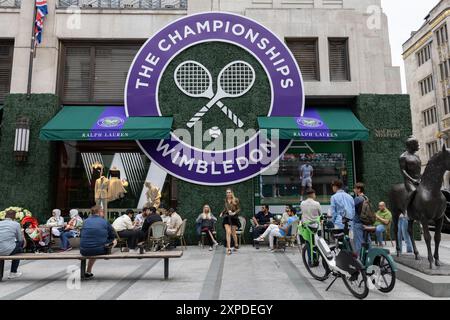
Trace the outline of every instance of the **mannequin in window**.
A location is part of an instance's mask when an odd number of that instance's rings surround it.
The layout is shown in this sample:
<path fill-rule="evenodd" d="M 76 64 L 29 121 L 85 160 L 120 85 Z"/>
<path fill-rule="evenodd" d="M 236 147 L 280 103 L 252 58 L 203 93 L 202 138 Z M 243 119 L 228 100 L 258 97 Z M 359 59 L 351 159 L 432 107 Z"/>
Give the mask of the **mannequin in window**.
<path fill-rule="evenodd" d="M 154 207 L 158 209 L 160 205 L 161 201 L 161 192 L 159 188 L 151 183 L 152 182 L 145 182 L 145 187 L 147 187 L 148 191 L 146 192 L 147 202 L 144 207 Z"/>
<path fill-rule="evenodd" d="M 112 167 L 109 172 L 109 177 L 108 198 L 108 202 L 110 202 L 114 201 L 118 199 L 122 199 L 125 195 L 127 191 L 126 191 L 120 178 L 120 170 L 116 167 Z"/>
<path fill-rule="evenodd" d="M 90 193 L 92 201 L 94 201 L 93 206 L 95 202 L 96 203 L 95 199 L 96 197 L 96 191 L 95 193 L 96 188 L 95 187 L 97 179 L 98 179 L 102 176 L 103 172 L 103 165 L 99 162 L 97 161 L 91 165 L 91 177 L 92 175 L 90 186 Z"/>
<path fill-rule="evenodd" d="M 99 179 L 96 180 L 95 187 L 95 199 L 96 205 L 100 206 L 104 211 L 106 216 L 107 216 L 108 191 L 109 185 L 109 181 L 106 177 L 102 175 Z"/>

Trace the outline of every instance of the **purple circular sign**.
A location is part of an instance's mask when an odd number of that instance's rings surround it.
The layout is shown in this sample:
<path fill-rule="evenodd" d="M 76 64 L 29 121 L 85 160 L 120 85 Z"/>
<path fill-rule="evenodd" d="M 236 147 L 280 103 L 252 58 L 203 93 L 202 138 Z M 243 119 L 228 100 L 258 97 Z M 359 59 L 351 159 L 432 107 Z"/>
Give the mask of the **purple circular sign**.
<path fill-rule="evenodd" d="M 147 41 L 137 54 L 130 68 L 125 89 L 125 109 L 128 117 L 162 116 L 158 100 L 159 84 L 166 68 L 177 55 L 188 48 L 197 44 L 209 42 L 223 42 L 240 47 L 252 54 L 265 70 L 271 86 L 271 104 L 267 117 L 299 117 L 304 115 L 304 94 L 302 77 L 297 64 L 291 52 L 277 36 L 265 27 L 250 19 L 239 15 L 219 12 L 209 12 L 184 17 L 168 25 Z M 288 140 L 278 140 L 259 131 L 247 141 L 230 149 L 215 151 L 198 149 L 182 141 L 173 132 L 170 140 L 137 141 L 149 158 L 169 173 L 183 180 L 202 185 L 227 185 L 247 180 L 261 173 L 270 167 L 287 149 L 292 142 Z"/>

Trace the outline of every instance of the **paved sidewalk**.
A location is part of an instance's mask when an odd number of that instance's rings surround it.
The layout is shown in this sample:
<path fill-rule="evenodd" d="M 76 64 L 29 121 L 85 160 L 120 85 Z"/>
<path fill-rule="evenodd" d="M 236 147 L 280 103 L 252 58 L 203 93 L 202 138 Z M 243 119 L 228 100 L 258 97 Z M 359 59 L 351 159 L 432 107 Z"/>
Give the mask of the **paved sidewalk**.
<path fill-rule="evenodd" d="M 0 283 L 0 299 L 48 299 L 52 300 L 67 299 L 172 299 L 183 300 L 214 299 L 233 300 L 256 299 L 286 300 L 293 299 L 305 300 L 326 299 L 354 299 L 341 280 L 336 281 L 333 287 L 327 292 L 325 290 L 331 280 L 321 283 L 311 278 L 304 267 L 297 248 L 288 248 L 285 253 L 281 252 L 270 253 L 264 246 L 259 251 L 250 246 L 243 246 L 238 252 L 226 257 L 223 246 L 212 252 L 198 247 L 189 247 L 181 259 L 170 259 L 170 279 L 166 281 L 162 280 L 163 268 L 163 260 L 150 260 L 98 261 L 94 269 L 95 279 L 80 283 L 81 287 L 77 290 L 75 282 L 68 280 L 69 274 L 76 278 L 79 264 L 69 261 L 28 261 L 21 264 L 20 271 L 25 274 L 20 279 L 10 280 L 6 279 Z M 433 299 L 430 296 L 398 280 L 393 293 L 383 294 L 377 291 L 371 291 L 367 299 Z M 450 263 L 450 237 L 446 236 L 441 247 L 441 256 L 443 261 Z M 419 249 L 422 254 L 426 252 L 424 242 L 419 242 Z M 9 270 L 9 261 L 5 267 Z"/>

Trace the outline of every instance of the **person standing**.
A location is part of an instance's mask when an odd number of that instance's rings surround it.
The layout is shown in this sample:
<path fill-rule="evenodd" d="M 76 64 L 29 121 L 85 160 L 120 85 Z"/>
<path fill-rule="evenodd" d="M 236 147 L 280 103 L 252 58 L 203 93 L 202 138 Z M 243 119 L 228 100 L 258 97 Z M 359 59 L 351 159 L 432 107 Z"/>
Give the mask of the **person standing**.
<path fill-rule="evenodd" d="M 206 239 L 207 243 L 209 246 L 209 250 L 212 251 L 214 246 L 215 248 L 218 244 L 213 233 L 215 224 L 217 222 L 217 218 L 212 215 L 210 207 L 207 203 L 203 207 L 203 211 L 198 217 L 196 221 L 196 223 L 200 225 L 200 232 L 203 232 L 207 234 Z"/>
<path fill-rule="evenodd" d="M 307 199 L 301 203 L 300 207 L 301 211 L 301 222 L 304 223 L 312 223 L 317 222 L 318 218 L 320 217 L 322 213 L 322 209 L 320 203 L 315 200 L 316 199 L 316 195 L 315 190 L 311 189 L 310 189 L 306 191 L 307 195 Z"/>
<path fill-rule="evenodd" d="M 379 246 L 383 246 L 383 234 L 387 229 L 387 227 L 390 223 L 392 219 L 392 215 L 390 211 L 386 208 L 386 204 L 384 202 L 380 202 L 379 205 L 379 210 L 375 213 L 376 217 L 376 223 L 375 221 L 374 225 L 376 228 L 376 234 L 377 242 Z M 388 232 L 390 231 L 389 229 Z"/>
<path fill-rule="evenodd" d="M 81 231 L 80 242 L 80 252 L 82 256 L 90 257 L 107 254 L 109 245 L 115 246 L 117 242 L 115 233 L 112 227 L 108 221 L 104 219 L 105 215 L 104 209 L 99 206 L 94 206 L 91 210 L 91 216 L 85 221 Z M 89 259 L 85 276 L 86 280 L 93 277 L 92 270 L 97 259 Z"/>
<path fill-rule="evenodd" d="M 272 219 L 273 219 L 273 214 L 269 212 L 269 207 L 266 203 L 261 207 L 261 211 L 256 214 L 252 219 L 254 224 L 253 231 L 253 239 L 257 238 L 266 231 L 270 224 Z M 259 249 L 259 242 L 254 242 L 256 250 L 257 249 Z"/>
<path fill-rule="evenodd" d="M 332 189 L 335 194 L 331 198 L 331 203 L 330 210 L 331 208 L 332 221 L 335 227 L 339 229 L 345 229 L 345 221 L 352 220 L 355 214 L 355 206 L 354 199 L 348 194 L 343 190 L 343 184 L 341 180 L 336 180 L 332 182 Z"/>
<path fill-rule="evenodd" d="M 406 244 L 407 253 L 412 253 L 413 251 L 412 241 L 408 232 L 408 219 L 405 214 L 401 213 L 399 216 L 398 229 L 397 241 L 399 242 L 399 246 L 400 250 L 399 253 L 402 253 L 403 245 L 402 246 L 402 241 L 404 240 Z"/>
<path fill-rule="evenodd" d="M 305 188 L 311 189 L 312 187 L 312 179 L 314 171 L 314 170 L 310 163 L 309 162 L 302 165 L 301 166 L 299 172 L 300 170 L 301 188 L 301 196 L 300 201 L 303 201 L 304 191 L 305 193 Z"/>
<path fill-rule="evenodd" d="M 25 243 L 23 235 L 20 224 L 15 221 L 16 215 L 16 211 L 10 210 L 6 212 L 4 221 L 0 221 L 0 256 L 11 256 L 23 252 L 24 245 Z M 17 271 L 21 260 L 12 260 L 11 265 L 10 273 L 7 279 L 14 279 L 22 276 L 22 273 Z"/>
<path fill-rule="evenodd" d="M 233 193 L 232 189 L 227 189 L 226 191 L 225 206 L 223 211 L 221 212 L 220 217 L 223 217 L 223 225 L 225 229 L 226 233 L 226 243 L 227 247 L 226 251 L 227 255 L 231 255 L 231 237 L 233 238 L 235 251 L 239 248 L 238 244 L 237 231 L 238 227 L 240 226 L 239 215 L 241 209 L 239 200 Z"/>
<path fill-rule="evenodd" d="M 353 237 L 353 246 L 354 252 L 358 255 L 360 254 L 361 248 L 364 241 L 364 227 L 362 222 L 360 218 L 362 211 L 364 201 L 368 200 L 367 196 L 364 194 L 365 190 L 365 185 L 362 183 L 356 183 L 354 190 L 356 196 L 354 200 L 355 210 L 355 215 L 353 219 L 352 227 Z M 369 242 L 370 244 L 370 239 Z"/>

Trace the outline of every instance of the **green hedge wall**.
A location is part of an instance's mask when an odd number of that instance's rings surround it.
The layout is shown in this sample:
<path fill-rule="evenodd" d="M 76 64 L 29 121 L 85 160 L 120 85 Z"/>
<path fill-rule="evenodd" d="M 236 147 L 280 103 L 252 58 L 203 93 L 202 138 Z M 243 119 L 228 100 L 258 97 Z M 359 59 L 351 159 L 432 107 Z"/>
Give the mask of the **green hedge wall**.
<path fill-rule="evenodd" d="M 398 159 L 405 149 L 404 141 L 412 134 L 412 127 L 409 95 L 369 95 L 365 94 L 359 96 L 357 100 L 355 113 L 366 128 L 370 129 L 370 136 L 368 141 L 360 143 L 355 150 L 357 172 L 359 172 L 358 179 L 366 184 L 366 193 L 370 197 L 372 204 L 376 207 L 379 201 L 385 201 L 389 207 L 388 193 L 392 185 L 404 182 L 400 171 Z M 418 233 L 418 226 L 416 226 L 416 238 L 420 241 L 420 233 Z"/>
<path fill-rule="evenodd" d="M 369 141 L 361 143 L 360 148 L 356 148 L 357 164 L 358 171 L 361 173 L 360 177 L 366 185 L 367 193 L 375 204 L 381 201 L 387 201 L 388 192 L 393 184 L 399 183 L 403 181 L 400 171 L 398 160 L 400 154 L 404 152 L 404 142 L 412 133 L 411 115 L 409 99 L 409 95 L 361 95 L 357 98 L 356 113 L 360 120 L 370 132 Z M 377 137 L 377 133 L 384 129 L 394 130 L 392 137 Z M 398 132 L 399 136 L 395 136 Z"/>
<path fill-rule="evenodd" d="M 220 240 L 224 239 L 224 230 L 222 226 L 222 220 L 218 217 L 224 206 L 225 192 L 228 187 L 220 187 L 200 186 L 178 180 L 178 212 L 183 219 L 188 219 L 186 231 L 186 237 L 189 244 L 197 244 L 200 237 L 196 234 L 195 225 L 195 220 L 201 212 L 204 204 L 209 204 L 214 215 L 218 218 L 218 222 L 216 226 L 218 239 Z M 249 220 L 253 215 L 253 180 L 229 186 L 233 189 L 236 196 L 240 199 L 241 205 L 241 215 L 246 217 L 247 220 L 245 241 L 248 245 L 250 238 L 249 231 Z"/>
<path fill-rule="evenodd" d="M 39 131 L 57 112 L 59 108 L 58 99 L 54 94 L 32 94 L 28 100 L 26 94 L 11 94 L 6 97 L 4 105 L 0 144 L 0 174 L 2 182 L 0 186 L 0 208 L 3 209 L 10 206 L 21 206 L 27 208 L 42 221 L 50 214 L 56 191 L 54 187 L 55 183 L 56 163 L 54 143 L 39 140 Z M 22 116 L 29 117 L 31 126 L 29 152 L 28 161 L 23 164 L 16 164 L 13 151 L 14 150 L 15 128 L 17 119 Z"/>

